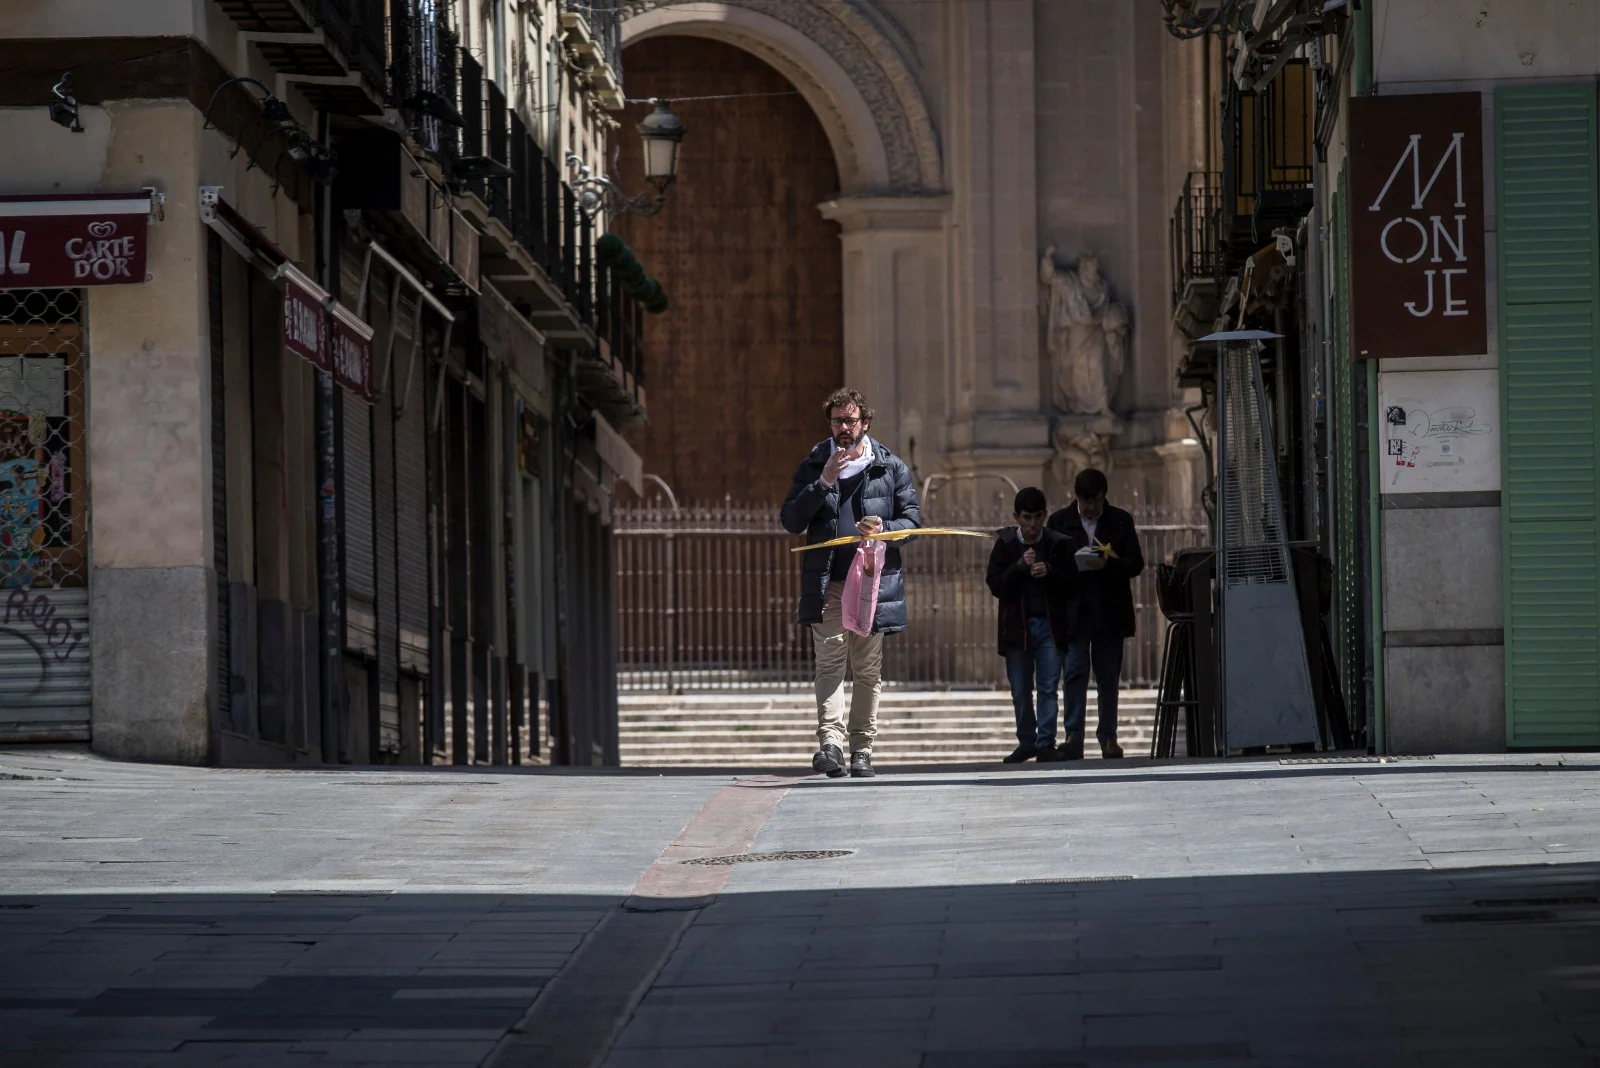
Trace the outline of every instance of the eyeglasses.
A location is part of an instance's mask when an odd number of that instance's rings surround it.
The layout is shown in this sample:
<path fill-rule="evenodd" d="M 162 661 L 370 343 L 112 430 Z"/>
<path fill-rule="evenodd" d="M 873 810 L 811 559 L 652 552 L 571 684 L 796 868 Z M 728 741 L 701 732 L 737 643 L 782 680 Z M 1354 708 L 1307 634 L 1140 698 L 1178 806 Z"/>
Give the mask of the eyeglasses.
<path fill-rule="evenodd" d="M 860 418 L 829 418 L 830 425 L 835 428 L 853 428 L 861 423 Z"/>

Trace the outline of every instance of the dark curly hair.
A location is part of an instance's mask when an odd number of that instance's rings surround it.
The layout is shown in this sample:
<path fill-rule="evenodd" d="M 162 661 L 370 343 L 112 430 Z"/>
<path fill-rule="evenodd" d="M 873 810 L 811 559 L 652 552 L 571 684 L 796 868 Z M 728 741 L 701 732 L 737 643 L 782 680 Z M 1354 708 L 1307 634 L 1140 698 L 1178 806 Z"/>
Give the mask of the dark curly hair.
<path fill-rule="evenodd" d="M 873 419 L 875 412 L 867 403 L 865 397 L 857 390 L 847 387 L 840 387 L 830 394 L 824 406 L 824 417 L 830 419 L 834 408 L 843 408 L 853 405 L 857 407 L 863 421 L 869 422 Z"/>

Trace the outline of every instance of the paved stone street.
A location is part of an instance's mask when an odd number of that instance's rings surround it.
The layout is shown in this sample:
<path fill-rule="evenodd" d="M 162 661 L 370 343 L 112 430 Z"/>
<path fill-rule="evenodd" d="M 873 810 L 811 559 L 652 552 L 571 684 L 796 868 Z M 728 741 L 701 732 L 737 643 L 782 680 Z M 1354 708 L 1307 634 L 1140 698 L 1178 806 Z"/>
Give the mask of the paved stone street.
<path fill-rule="evenodd" d="M 1600 757 L 1548 755 L 1346 763 L 1317 761 L 941 768 L 842 782 L 758 774 L 573 773 L 543 770 L 243 772 L 113 764 L 76 750 L 0 750 L 0 1066 L 341 1065 L 973 1065 L 1600 1065 Z M 704 865 L 683 862 L 731 854 L 847 850 L 841 857 Z"/>

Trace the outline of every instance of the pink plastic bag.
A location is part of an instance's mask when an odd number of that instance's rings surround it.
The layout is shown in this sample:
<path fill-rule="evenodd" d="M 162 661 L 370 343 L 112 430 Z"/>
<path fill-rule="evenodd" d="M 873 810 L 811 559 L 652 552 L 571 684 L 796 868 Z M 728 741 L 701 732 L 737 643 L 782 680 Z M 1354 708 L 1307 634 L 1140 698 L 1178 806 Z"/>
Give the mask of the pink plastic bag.
<path fill-rule="evenodd" d="M 882 541 L 864 539 L 857 550 L 841 595 L 842 622 L 845 629 L 860 636 L 870 636 L 874 623 L 886 546 Z"/>

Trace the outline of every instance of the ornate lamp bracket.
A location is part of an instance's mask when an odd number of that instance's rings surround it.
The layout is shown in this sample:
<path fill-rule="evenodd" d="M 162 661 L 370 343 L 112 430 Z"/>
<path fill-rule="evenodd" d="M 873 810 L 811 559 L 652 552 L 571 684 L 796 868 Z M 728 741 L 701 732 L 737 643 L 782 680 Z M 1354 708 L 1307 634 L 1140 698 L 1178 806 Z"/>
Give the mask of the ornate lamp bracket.
<path fill-rule="evenodd" d="M 666 201 L 666 189 L 672 179 L 657 180 L 654 194 L 647 192 L 631 197 L 605 176 L 593 174 L 591 167 L 575 154 L 569 153 L 566 160 L 578 207 L 591 218 L 603 211 L 614 215 L 628 212 L 647 217 L 659 214 Z"/>

